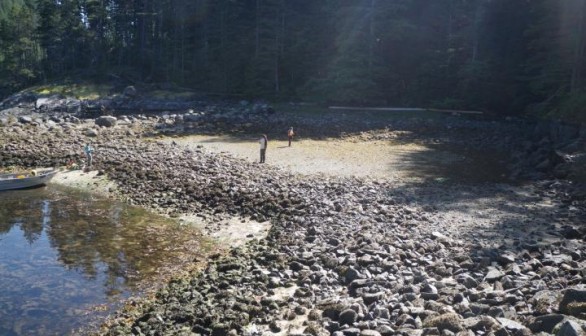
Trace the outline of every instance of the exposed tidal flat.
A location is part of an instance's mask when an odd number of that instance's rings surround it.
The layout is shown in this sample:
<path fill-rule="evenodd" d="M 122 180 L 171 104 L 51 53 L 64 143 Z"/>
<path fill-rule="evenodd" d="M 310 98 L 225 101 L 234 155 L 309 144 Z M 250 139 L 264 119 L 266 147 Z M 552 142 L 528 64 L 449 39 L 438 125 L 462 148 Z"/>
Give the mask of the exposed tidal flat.
<path fill-rule="evenodd" d="M 174 278 L 145 303 L 132 300 L 95 333 L 110 335 L 418 335 L 487 334 L 510 335 L 582 333 L 584 324 L 585 281 L 584 204 L 581 199 L 568 196 L 572 185 L 562 181 L 516 184 L 490 180 L 459 181 L 455 172 L 434 171 L 426 164 L 427 174 L 413 180 L 405 177 L 410 174 L 389 174 L 390 178 L 323 174 L 297 174 L 271 165 L 269 150 L 266 166 L 206 148 L 205 143 L 194 146 L 160 136 L 151 126 L 170 119 L 129 118 L 127 123 L 104 129 L 89 123 L 18 124 L 1 128 L 3 143 L 0 153 L 4 164 L 19 166 L 59 166 L 78 156 L 91 128 L 99 134 L 91 139 L 96 149 L 95 168 L 115 184 L 111 196 L 171 217 L 193 219 L 207 236 L 223 232 L 240 232 L 251 241 L 234 246 L 228 253 L 206 256 L 206 267 L 189 275 Z M 479 123 L 440 127 L 422 135 L 440 141 L 474 133 L 482 143 L 515 142 L 495 132 L 494 123 Z M 270 223 L 269 233 L 244 234 L 250 223 Z M 377 141 L 397 134 L 387 129 L 360 141 Z M 362 162 L 377 165 L 373 152 Z M 95 185 L 92 176 L 88 187 Z"/>

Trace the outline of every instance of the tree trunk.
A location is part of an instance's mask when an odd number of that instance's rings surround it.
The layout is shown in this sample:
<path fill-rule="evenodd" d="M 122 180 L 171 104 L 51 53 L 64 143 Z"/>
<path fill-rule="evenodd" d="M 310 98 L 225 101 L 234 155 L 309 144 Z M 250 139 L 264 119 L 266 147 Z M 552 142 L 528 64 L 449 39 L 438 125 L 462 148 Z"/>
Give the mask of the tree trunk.
<path fill-rule="evenodd" d="M 228 76 L 227 71 L 228 53 L 226 47 L 226 36 L 225 9 L 226 8 L 222 7 L 220 22 L 220 30 L 222 62 L 222 89 L 225 94 L 228 90 Z"/>
<path fill-rule="evenodd" d="M 586 18 L 586 0 L 579 0 L 578 7 L 579 5 L 578 14 L 578 24 L 576 36 L 575 40 L 574 55 L 574 60 L 572 68 L 571 87 L 572 92 L 583 88 L 583 77 L 584 59 L 585 39 L 586 41 L 585 25 L 584 21 Z"/>
<path fill-rule="evenodd" d="M 450 61 L 450 57 L 451 53 L 449 51 L 452 45 L 453 33 L 453 23 L 454 19 L 453 14 L 453 10 L 454 8 L 452 0 L 450 0 L 448 6 L 448 13 L 447 26 L 446 43 L 445 48 L 446 46 L 446 65 L 449 65 Z M 449 66 L 445 68 L 449 71 Z"/>
<path fill-rule="evenodd" d="M 373 78 L 373 68 L 374 48 L 376 40 L 375 33 L 375 25 L 374 21 L 375 12 L 376 0 L 371 0 L 369 11 L 369 40 L 368 63 L 368 72 L 370 77 Z"/>
<path fill-rule="evenodd" d="M 185 21 L 186 20 L 182 19 L 181 24 L 181 31 L 180 35 L 181 41 L 180 46 L 181 44 L 181 49 L 180 68 L 180 79 L 182 84 L 184 83 L 185 77 L 184 78 L 185 70 Z"/>
<path fill-rule="evenodd" d="M 260 50 L 260 13 L 260 0 L 256 0 L 256 17 L 255 38 L 255 57 L 258 58 Z"/>
<path fill-rule="evenodd" d="M 280 74 L 279 70 L 280 66 L 280 58 L 284 51 L 282 49 L 285 31 L 285 12 L 283 7 L 283 3 L 281 1 L 280 16 L 280 26 L 277 22 L 277 26 L 275 29 L 275 67 L 274 72 L 275 76 L 274 81 L 275 79 L 275 92 L 280 92 Z M 277 21 L 279 21 L 278 17 L 280 12 L 277 12 Z"/>
<path fill-rule="evenodd" d="M 475 1 L 476 5 L 475 11 L 474 28 L 473 34 L 472 51 L 472 62 L 476 62 L 478 57 L 479 42 L 481 13 L 482 0 L 477 0 Z"/>
<path fill-rule="evenodd" d="M 156 46 L 153 46 L 153 48 L 156 48 L 156 56 L 151 58 L 154 59 L 151 72 L 153 72 L 155 64 L 162 64 L 163 52 L 163 40 L 162 36 L 163 26 L 163 8 L 160 1 L 158 1 L 158 22 L 156 26 L 155 32 L 155 36 Z M 160 67 L 159 70 L 160 72 Z"/>

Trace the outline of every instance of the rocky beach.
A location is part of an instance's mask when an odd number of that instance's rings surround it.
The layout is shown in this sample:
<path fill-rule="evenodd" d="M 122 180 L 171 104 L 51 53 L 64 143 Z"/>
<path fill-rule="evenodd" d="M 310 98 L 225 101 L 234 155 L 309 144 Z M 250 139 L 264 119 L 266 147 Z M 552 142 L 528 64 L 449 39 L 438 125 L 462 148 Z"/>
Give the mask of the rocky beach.
<path fill-rule="evenodd" d="M 3 168 L 64 166 L 82 160 L 81 148 L 89 141 L 96 147 L 94 172 L 76 180 L 81 185 L 174 218 L 200 218 L 206 236 L 240 230 L 239 223 L 264 223 L 267 230 L 246 231 L 247 242 L 211 256 L 203 270 L 174 279 L 149 299 L 132 301 L 94 334 L 109 335 L 330 335 L 342 336 L 411 335 L 583 335 L 586 331 L 586 188 L 582 178 L 586 129 L 568 131 L 564 125 L 527 127 L 524 123 L 448 117 L 440 120 L 375 118 L 370 120 L 353 115 L 301 116 L 293 106 L 289 114 L 240 103 L 236 104 L 198 104 L 199 108 L 185 113 L 136 114 L 88 118 L 64 112 L 22 110 L 16 115 L 5 113 L 0 119 L 0 161 Z M 410 170 L 382 167 L 375 151 L 357 157 L 366 167 L 329 172 L 327 164 L 310 164 L 301 159 L 296 166 L 308 165 L 307 171 L 290 169 L 278 162 L 261 164 L 229 150 L 229 145 L 208 149 L 204 140 L 196 144 L 183 136 L 234 136 L 239 142 L 256 138 L 259 132 L 267 132 L 270 139 L 279 138 L 289 125 L 295 125 L 301 137 L 313 141 L 365 144 L 392 143 L 407 146 L 395 163 L 409 161 Z M 450 148 L 493 150 L 509 157 L 498 180 L 457 179 L 471 172 L 461 171 L 433 175 L 433 160 L 425 163 L 426 174 L 412 174 L 423 157 L 434 157 L 424 150 L 412 151 L 408 144 L 450 152 Z M 450 156 L 436 155 L 449 171 Z M 344 147 L 341 157 L 351 154 L 354 147 Z M 252 139 L 251 152 L 256 153 L 258 144 Z"/>

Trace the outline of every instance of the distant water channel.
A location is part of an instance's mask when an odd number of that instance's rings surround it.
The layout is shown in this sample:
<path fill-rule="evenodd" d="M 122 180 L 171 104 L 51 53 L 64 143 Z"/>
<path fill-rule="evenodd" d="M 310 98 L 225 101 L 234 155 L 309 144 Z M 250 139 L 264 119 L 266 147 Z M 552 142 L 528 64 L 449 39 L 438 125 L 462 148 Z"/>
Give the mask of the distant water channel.
<path fill-rule="evenodd" d="M 124 299 L 139 294 L 145 287 L 161 280 L 162 274 L 193 258 L 200 246 L 198 233 L 165 218 L 150 214 L 143 210 L 68 189 L 52 186 L 28 190 L 0 192 L 0 335 L 70 335 L 78 333 L 77 329 L 92 323 L 116 309 Z"/>

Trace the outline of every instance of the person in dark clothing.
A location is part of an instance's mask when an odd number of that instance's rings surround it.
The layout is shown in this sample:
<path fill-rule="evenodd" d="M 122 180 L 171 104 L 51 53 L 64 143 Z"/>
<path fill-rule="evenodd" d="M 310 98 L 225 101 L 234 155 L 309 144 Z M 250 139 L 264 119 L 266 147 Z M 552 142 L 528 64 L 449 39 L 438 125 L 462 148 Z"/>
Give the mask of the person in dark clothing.
<path fill-rule="evenodd" d="M 260 163 L 265 163 L 266 154 L 266 150 L 268 146 L 268 139 L 266 135 L 264 133 L 259 140 L 260 146 Z"/>
<path fill-rule="evenodd" d="M 295 134 L 293 128 L 294 127 L 290 127 L 287 133 L 288 139 L 288 144 L 289 148 L 291 146 L 292 138 L 293 138 Z"/>

